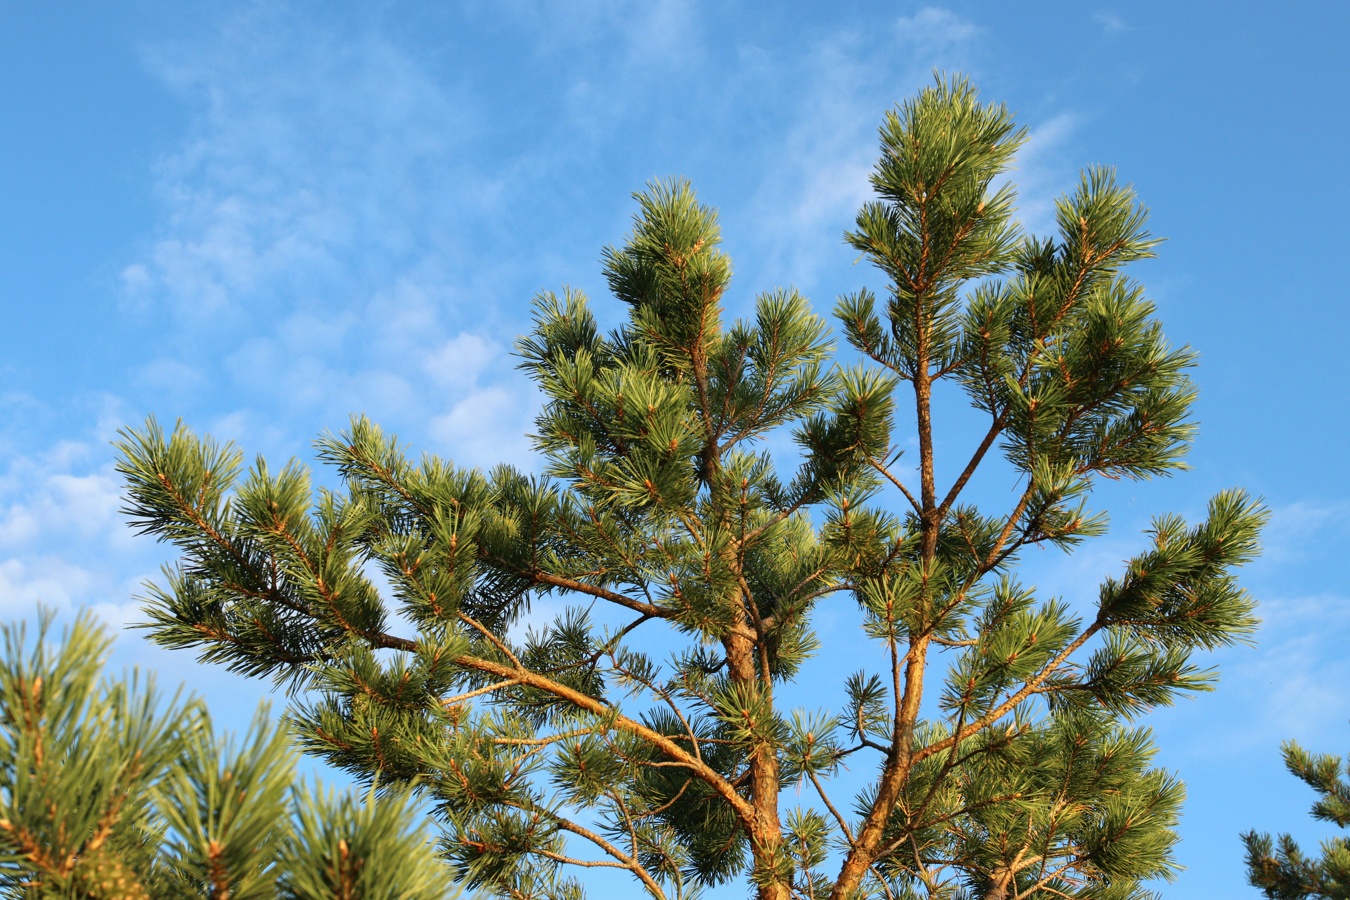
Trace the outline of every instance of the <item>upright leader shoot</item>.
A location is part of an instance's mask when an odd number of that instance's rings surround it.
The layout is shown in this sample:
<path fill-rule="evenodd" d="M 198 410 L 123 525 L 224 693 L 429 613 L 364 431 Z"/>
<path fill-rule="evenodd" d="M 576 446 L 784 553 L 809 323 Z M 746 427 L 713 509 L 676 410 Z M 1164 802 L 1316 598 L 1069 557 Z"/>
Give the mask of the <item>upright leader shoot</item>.
<path fill-rule="evenodd" d="M 544 478 L 500 466 L 487 475 L 427 456 L 417 463 L 364 417 L 317 447 L 343 478 L 343 491 L 315 491 L 298 463 L 273 473 L 261 460 L 242 478 L 239 451 L 150 423 L 121 444 L 130 509 L 140 529 L 176 544 L 185 556 L 148 601 L 155 639 L 292 688 L 296 727 L 307 749 L 363 778 L 413 782 L 433 800 L 446 854 L 471 884 L 508 898 L 580 897 L 589 870 L 621 869 L 654 898 L 694 897 L 705 886 L 746 878 L 759 898 L 1144 897 L 1143 880 L 1170 875 L 1182 785 L 1152 764 L 1153 744 L 1131 719 L 1213 681 L 1191 654 L 1242 639 L 1253 629 L 1252 602 L 1231 573 L 1254 554 L 1262 510 L 1238 491 L 1217 495 L 1201 523 L 1160 516 L 1138 554 L 1091 596 L 1043 599 L 1013 576 L 1026 547 L 1072 548 L 1107 529 L 1088 503 L 1097 478 L 1144 478 L 1178 469 L 1191 436 L 1192 352 L 1168 345 L 1141 286 L 1123 273 L 1156 247 L 1134 193 L 1105 169 L 1090 169 L 1057 207 L 1057 237 L 1023 234 L 1007 172 L 1025 136 L 1002 105 L 981 104 L 967 82 L 941 80 L 886 116 L 870 202 L 846 237 L 886 282 L 841 299 L 836 313 L 863 365 L 835 364 L 826 325 L 792 289 L 760 294 L 748 321 L 724 321 L 731 272 L 714 213 L 680 180 L 649 185 L 626 243 L 602 254 L 610 290 L 629 307 L 627 320 L 606 333 L 580 293 L 542 294 L 518 355 L 547 398 L 535 430 Z M 820 602 L 855 605 L 876 652 L 842 670 L 811 627 Z M 940 436 L 935 387 L 944 381 L 964 392 L 986 424 L 970 447 Z M 815 656 L 812 678 L 837 682 L 839 703 L 829 710 L 796 709 L 792 685 Z M 560 619 L 523 637 L 513 627 L 534 598 L 552 594 L 569 603 Z M 1004 508 L 976 508 L 965 495 L 982 466 L 1014 488 Z M 801 451 L 795 470 L 780 474 L 763 442 L 788 431 Z M 854 797 L 839 796 L 844 766 L 869 783 Z M 898 444 L 915 440 L 914 469 L 899 466 Z"/>

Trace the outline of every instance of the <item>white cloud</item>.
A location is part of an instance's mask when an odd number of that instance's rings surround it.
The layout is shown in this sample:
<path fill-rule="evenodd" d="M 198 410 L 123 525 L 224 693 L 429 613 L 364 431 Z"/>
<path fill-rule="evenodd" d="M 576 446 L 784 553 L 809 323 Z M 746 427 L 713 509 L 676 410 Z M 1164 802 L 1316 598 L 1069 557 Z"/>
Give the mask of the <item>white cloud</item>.
<path fill-rule="evenodd" d="M 1030 234 L 1057 236 L 1058 231 L 1055 219 L 1055 199 L 1075 188 L 1079 166 L 1071 160 L 1071 142 L 1078 125 L 1077 117 L 1068 112 L 1057 114 L 1029 128 L 1027 141 L 1017 154 L 1013 170 L 1008 177 L 1016 184 L 1018 191 L 1018 212 L 1024 228 Z"/>
<path fill-rule="evenodd" d="M 1337 741 L 1350 714 L 1350 701 L 1343 688 L 1350 679 L 1350 660 L 1343 651 L 1350 638 L 1350 598 L 1328 594 L 1306 596 L 1263 598 L 1257 611 L 1264 621 L 1257 637 L 1258 648 L 1241 648 L 1224 653 L 1223 678 L 1218 703 L 1234 712 L 1209 722 L 1206 730 L 1223 732 L 1214 750 L 1223 755 L 1238 754 L 1246 748 L 1275 745 L 1292 738 L 1313 746 Z M 1198 745 L 1214 742 L 1212 733 L 1196 739 Z"/>
<path fill-rule="evenodd" d="M 856 30 L 842 29 L 820 35 L 804 52 L 794 55 L 787 70 L 781 57 L 769 50 L 742 47 L 740 77 L 750 84 L 762 84 L 795 99 L 782 113 L 787 125 L 780 129 L 782 143 L 767 154 L 751 207 L 759 265 L 770 274 L 768 284 L 792 284 L 813 291 L 828 271 L 839 272 L 853 256 L 840 246 L 843 231 L 852 227 L 858 208 L 873 196 L 869 180 L 877 154 L 876 130 L 885 112 L 913 90 L 932 83 L 932 71 L 965 69 L 980 29 L 951 10 L 928 6 L 912 15 L 896 19 L 892 29 Z"/>
<path fill-rule="evenodd" d="M 684 0 L 578 0 L 564 4 L 526 0 L 497 0 L 477 6 L 479 14 L 497 21 L 507 19 L 530 32 L 541 45 L 541 52 L 550 55 L 591 55 L 602 64 L 615 64 L 637 77 L 684 64 L 702 52 L 703 45 L 701 5 Z"/>
<path fill-rule="evenodd" d="M 505 204 L 502 185 L 519 161 L 471 152 L 484 114 L 426 60 L 366 19 L 351 26 L 340 14 L 315 17 L 286 5 L 256 4 L 223 19 L 207 41 L 151 48 L 146 63 L 192 112 L 190 131 L 155 170 L 161 220 L 140 256 L 123 267 L 122 282 L 129 306 L 145 315 L 168 316 L 170 352 L 143 365 L 137 385 L 158 399 L 216 411 L 216 427 L 249 449 L 300 453 L 315 429 L 342 427 L 349 413 L 365 412 L 415 443 L 429 435 L 429 423 L 460 421 L 482 391 L 515 397 L 519 381 L 503 351 L 515 317 L 498 313 L 500 282 L 520 266 L 480 252 Z M 529 420 L 506 406 L 511 427 Z"/>
<path fill-rule="evenodd" d="M 149 269 L 144 263 L 134 263 L 124 267 L 120 275 L 123 289 L 127 296 L 134 299 L 141 299 L 152 289 L 154 282 Z"/>
<path fill-rule="evenodd" d="M 97 441 L 60 440 L 37 452 L 9 454 L 0 473 L 0 618 L 29 620 L 40 605 L 64 612 L 87 606 L 108 624 L 118 629 L 139 617 L 139 603 L 133 599 L 145 577 L 168 555 L 165 548 L 131 530 L 120 510 L 123 503 L 121 483 L 112 466 L 113 451 L 107 445 L 117 407 L 117 398 L 107 398 L 90 429 Z"/>
<path fill-rule="evenodd" d="M 159 397 L 172 401 L 179 405 L 200 392 L 209 382 L 201 366 L 188 363 L 178 359 L 160 357 L 143 364 L 136 374 L 135 381 L 138 387 L 152 392 Z"/>
<path fill-rule="evenodd" d="M 1133 30 L 1133 28 L 1118 14 L 1113 11 L 1101 10 L 1093 14 L 1093 21 L 1099 25 L 1108 33 L 1116 33 Z"/>
<path fill-rule="evenodd" d="M 785 131 L 781 151 L 770 160 L 752 205 L 760 265 L 771 274 L 771 283 L 792 284 L 809 289 L 817 282 L 822 269 L 842 256 L 839 235 L 850 226 L 860 205 L 872 196 L 868 178 L 875 159 L 875 130 L 881 115 L 895 98 L 875 93 L 868 69 L 871 36 L 845 32 L 824 36 L 798 64 L 801 89 L 795 108 L 791 109 L 792 123 Z M 916 82 L 927 76 L 925 66 L 921 75 L 916 67 L 909 77 Z M 769 77 L 780 78 L 783 73 L 771 72 Z"/>
<path fill-rule="evenodd" d="M 971 40 L 979 34 L 978 27 L 949 10 L 937 7 L 925 7 L 912 16 L 899 18 L 896 23 L 896 31 L 902 42 L 907 44 L 923 55 L 938 55 L 957 47 Z"/>
<path fill-rule="evenodd" d="M 1270 519 L 1262 534 L 1262 552 L 1259 563 L 1264 566 L 1287 564 L 1306 559 L 1326 544 L 1342 540 L 1350 529 L 1350 504 L 1304 500 L 1272 508 Z"/>
<path fill-rule="evenodd" d="M 627 47 L 630 64 L 652 65 L 690 62 L 689 53 L 697 53 L 701 45 L 698 32 L 699 17 L 696 6 L 684 0 L 648 0 L 634 4 L 627 12 Z"/>
<path fill-rule="evenodd" d="M 240 446 L 247 446 L 255 432 L 252 413 L 248 410 L 236 409 L 215 417 L 206 424 L 204 430 L 218 440 L 224 442 L 228 441 Z"/>
<path fill-rule="evenodd" d="M 471 393 L 456 402 L 448 412 L 434 418 L 429 429 L 430 435 L 459 466 L 490 466 L 498 462 L 505 462 L 528 468 L 533 461 L 525 435 L 538 405 L 533 393 L 515 392 L 503 387 L 489 387 Z"/>
<path fill-rule="evenodd" d="M 0 477 L 0 548 L 13 549 L 32 546 L 45 539 L 75 542 L 97 539 L 119 545 L 123 545 L 125 528 L 119 516 L 120 495 L 110 462 L 88 472 L 88 460 L 94 455 L 90 446 L 63 440 L 38 457 L 16 457 L 11 459 L 7 470 Z"/>
<path fill-rule="evenodd" d="M 488 363 L 500 354 L 500 349 L 490 340 L 475 334 L 461 332 L 429 353 L 424 358 L 423 367 L 438 386 L 449 388 L 461 388 L 475 384 Z"/>
<path fill-rule="evenodd" d="M 363 344 L 375 353 L 390 358 L 418 357 L 435 344 L 446 328 L 442 321 L 442 310 L 453 305 L 453 299 L 448 291 L 437 283 L 434 276 L 419 277 L 419 273 L 411 272 L 400 276 L 395 282 L 374 292 L 366 306 L 361 334 Z"/>
<path fill-rule="evenodd" d="M 210 43 L 156 47 L 146 55 L 152 70 L 196 112 L 189 136 L 157 166 L 157 192 L 164 212 L 163 225 L 143 256 L 124 267 L 122 279 L 127 292 L 142 303 L 147 296 L 171 309 L 180 327 L 193 329 L 246 326 L 248 310 L 270 316 L 279 305 L 316 305 L 325 310 L 362 300 L 428 257 L 449 251 L 443 239 L 478 215 L 492 192 L 491 180 L 462 166 L 458 149 L 474 128 L 472 111 L 426 69 L 375 30 L 352 32 L 333 22 L 306 19 L 284 7 L 261 4 L 226 19 Z"/>
<path fill-rule="evenodd" d="M 88 597 L 95 579 L 89 571 L 60 557 L 47 556 L 28 560 L 10 559 L 0 562 L 0 601 L 6 618 L 16 618 L 32 614 L 39 604 L 55 608 L 70 608 Z"/>
<path fill-rule="evenodd" d="M 87 608 L 112 629 L 119 631 L 131 624 L 145 620 L 139 602 L 132 597 L 138 593 L 144 578 L 119 578 L 106 566 L 85 567 L 71 562 L 64 553 L 38 555 L 0 560 L 0 618 L 7 620 L 31 620 L 40 607 L 61 612 Z"/>

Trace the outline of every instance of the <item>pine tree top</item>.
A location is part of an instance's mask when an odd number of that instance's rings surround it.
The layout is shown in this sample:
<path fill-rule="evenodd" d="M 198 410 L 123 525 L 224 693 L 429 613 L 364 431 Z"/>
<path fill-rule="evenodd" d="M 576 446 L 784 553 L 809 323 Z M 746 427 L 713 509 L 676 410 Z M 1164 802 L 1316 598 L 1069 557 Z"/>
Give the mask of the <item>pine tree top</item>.
<path fill-rule="evenodd" d="M 1147 897 L 1144 882 L 1173 872 L 1180 782 L 1153 766 L 1152 738 L 1130 721 L 1183 692 L 1209 689 L 1214 675 L 1193 663 L 1194 652 L 1246 639 L 1256 620 L 1233 571 L 1254 555 L 1263 510 L 1239 491 L 1218 494 L 1201 523 L 1159 516 L 1139 552 L 1091 598 L 1044 599 L 1014 578 L 1019 553 L 1044 544 L 1069 549 L 1105 531 L 1105 518 L 1087 506 L 1098 478 L 1147 478 L 1178 470 L 1192 435 L 1192 352 L 1168 345 L 1143 288 L 1123 271 L 1157 247 L 1135 195 L 1107 169 L 1090 169 L 1057 207 L 1058 236 L 1024 235 L 1006 173 L 1025 137 L 1005 107 L 981 103 L 966 80 L 942 79 L 886 116 L 870 201 L 845 239 L 879 270 L 886 287 L 842 297 L 835 314 L 866 365 L 838 368 L 825 324 L 795 290 L 766 291 L 747 320 L 726 324 L 722 309 L 731 274 L 715 216 L 682 180 L 649 184 L 626 242 L 601 257 L 610 290 L 629 305 L 626 319 L 606 333 L 578 291 L 536 297 L 534 327 L 516 349 L 546 399 L 534 435 L 546 469 L 537 479 L 503 466 L 486 473 L 427 456 L 418 462 L 364 417 L 318 442 L 318 456 L 342 475 L 341 491 L 314 491 L 299 463 L 274 472 L 179 426 L 167 434 L 151 421 L 120 444 L 129 511 L 139 529 L 175 544 L 184 557 L 147 600 L 154 639 L 292 688 L 294 724 L 305 748 L 362 777 L 413 783 L 433 802 L 445 853 L 470 885 L 510 897 L 581 897 L 587 867 L 624 870 L 652 897 L 686 897 L 733 878 L 748 879 L 759 897 Z M 876 653 L 840 680 L 838 705 L 821 711 L 791 709 L 788 688 L 822 647 L 813 625 L 824 597 L 854 601 Z M 933 385 L 954 384 L 988 423 L 983 438 L 940 467 Z M 974 507 L 965 488 L 993 453 L 1010 465 L 1015 500 L 999 510 Z M 568 604 L 557 621 L 522 635 L 516 627 L 535 599 L 549 594 Z M 914 410 L 915 467 L 899 467 L 898 410 Z M 834 796 L 844 767 L 873 774 L 851 805 Z M 777 435 L 790 435 L 801 455 L 789 472 L 765 448 Z"/>

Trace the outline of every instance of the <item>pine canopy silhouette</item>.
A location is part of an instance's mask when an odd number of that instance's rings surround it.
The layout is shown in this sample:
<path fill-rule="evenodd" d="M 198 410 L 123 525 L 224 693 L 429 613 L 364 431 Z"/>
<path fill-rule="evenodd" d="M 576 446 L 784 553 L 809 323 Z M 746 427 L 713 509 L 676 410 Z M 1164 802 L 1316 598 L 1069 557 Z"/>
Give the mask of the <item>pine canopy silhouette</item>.
<path fill-rule="evenodd" d="M 1216 495 L 1199 523 L 1164 514 L 1094 597 L 1044 598 L 1014 577 L 1020 553 L 1041 545 L 1070 550 L 1107 529 L 1088 503 L 1098 479 L 1149 478 L 1178 470 L 1192 435 L 1192 351 L 1169 346 L 1143 289 L 1124 269 L 1154 253 L 1144 208 L 1110 170 L 1092 167 L 1056 206 L 1057 236 L 1029 236 L 1017 223 L 1008 171 L 1025 136 L 1003 105 L 981 103 L 967 81 L 943 78 L 885 116 L 873 190 L 846 239 L 885 283 L 841 298 L 835 312 L 855 356 L 835 353 L 826 324 L 794 289 L 763 292 L 745 321 L 724 320 L 731 270 L 715 214 L 679 179 L 647 186 L 625 244 L 603 251 L 604 276 L 628 317 L 606 332 L 578 291 L 540 294 L 518 357 L 546 399 L 534 430 L 542 473 L 466 469 L 429 455 L 417 460 L 364 417 L 316 444 L 342 487 L 316 490 L 301 463 L 242 470 L 241 453 L 179 426 L 167 435 L 152 420 L 120 444 L 129 509 L 139 529 L 176 545 L 183 558 L 147 599 L 154 640 L 292 689 L 295 729 L 304 748 L 363 778 L 412 782 L 433 802 L 443 852 L 472 887 L 511 898 L 580 898 L 594 868 L 624 872 L 652 898 L 690 898 L 709 886 L 742 879 L 758 898 L 1138 898 L 1173 870 L 1182 784 L 1153 765 L 1154 743 L 1134 718 L 1214 680 L 1192 654 L 1245 639 L 1256 621 L 1232 571 L 1255 554 L 1263 510 L 1238 490 Z M 855 610 L 872 654 L 840 661 L 812 627 L 823 607 Z M 981 415 L 983 434 L 966 447 L 939 432 L 938 389 Z M 805 710 L 792 698 L 809 665 L 810 679 L 837 684 L 837 703 Z M 968 489 L 978 470 L 1012 488 L 1008 504 L 977 509 Z M 554 622 L 516 628 L 535 600 L 551 596 L 566 609 Z"/>

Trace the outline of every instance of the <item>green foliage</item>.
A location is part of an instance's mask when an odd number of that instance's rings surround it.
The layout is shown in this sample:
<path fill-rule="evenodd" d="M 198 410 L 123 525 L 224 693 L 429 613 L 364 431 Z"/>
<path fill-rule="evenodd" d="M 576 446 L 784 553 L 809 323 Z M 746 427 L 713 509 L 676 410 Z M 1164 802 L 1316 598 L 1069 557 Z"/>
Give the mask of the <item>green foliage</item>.
<path fill-rule="evenodd" d="M 1246 849 L 1246 861 L 1250 883 L 1272 900 L 1345 900 L 1350 897 L 1350 837 L 1334 837 L 1322 842 L 1320 858 L 1308 858 L 1289 834 L 1282 834 L 1276 841 L 1268 834 L 1251 831 L 1242 836 Z M 1293 741 L 1284 743 L 1282 749 L 1285 763 L 1290 772 L 1315 790 L 1320 795 L 1311 812 L 1315 819 L 1330 822 L 1342 828 L 1350 827 L 1350 782 L 1344 777 L 1350 773 L 1342 759 L 1330 754 L 1310 754 Z"/>
<path fill-rule="evenodd" d="M 147 600 L 154 640 L 292 688 L 297 735 L 306 749 L 364 778 L 413 783 L 433 803 L 445 853 L 470 884 L 512 898 L 579 898 L 583 868 L 617 868 L 655 897 L 694 897 L 705 887 L 744 878 L 759 897 L 1145 898 L 1144 880 L 1169 877 L 1182 786 L 1152 764 L 1152 738 L 1129 721 L 1214 681 L 1193 654 L 1248 638 L 1256 619 L 1232 571 L 1253 556 L 1264 511 L 1239 491 L 1219 494 L 1200 523 L 1160 516 L 1141 551 L 1091 597 L 1045 598 L 1013 577 L 1018 554 L 1033 546 L 1072 549 L 1107 530 L 1106 516 L 1088 507 L 1096 480 L 1161 476 L 1179 469 L 1191 436 L 1193 352 L 1169 346 L 1142 287 L 1123 272 L 1157 246 L 1133 191 L 1106 169 L 1090 169 L 1057 207 L 1058 236 L 1024 235 L 1005 174 L 1025 136 L 1002 105 L 982 104 L 964 80 L 941 80 L 886 116 L 871 201 L 846 239 L 888 282 L 842 298 L 835 313 L 862 364 L 838 365 L 824 324 L 794 290 L 764 292 L 745 321 L 723 322 L 731 271 L 714 214 L 681 180 L 648 185 L 626 242 L 602 255 L 609 289 L 629 306 L 627 319 L 605 333 L 580 292 L 542 293 L 517 354 L 546 399 L 534 430 L 543 476 L 461 469 L 432 456 L 416 461 L 364 417 L 318 442 L 318 456 L 342 477 L 339 491 L 314 491 L 297 462 L 275 473 L 261 461 L 242 474 L 239 453 L 179 426 L 167 434 L 152 420 L 120 444 L 129 511 L 140 530 L 174 544 L 183 558 Z M 822 646 L 812 623 L 823 597 L 851 598 L 876 654 L 860 658 L 832 710 L 795 709 L 792 690 Z M 941 460 L 932 403 L 940 381 L 962 390 L 988 431 L 965 455 Z M 977 508 L 964 493 L 992 454 L 1015 489 L 1009 508 Z M 552 622 L 518 627 L 536 600 L 553 595 L 566 610 Z M 850 806 L 832 799 L 846 777 L 869 780 Z M 897 433 L 916 437 L 914 469 L 901 468 Z M 798 447 L 790 472 L 766 447 Z"/>
<path fill-rule="evenodd" d="M 287 729 L 272 727 L 261 710 L 241 748 L 215 738 L 205 709 L 195 701 L 163 700 L 148 683 L 98 681 L 111 642 L 87 615 L 74 620 L 57 646 L 47 640 L 51 619 L 44 614 L 31 647 L 22 626 L 0 628 L 0 895 L 16 898 L 82 898 L 86 900 L 137 898 L 364 898 L 386 900 L 447 897 L 450 887 L 447 870 L 434 857 L 428 844 L 406 826 L 410 810 L 406 793 L 367 803 L 292 788 L 294 758 Z"/>

